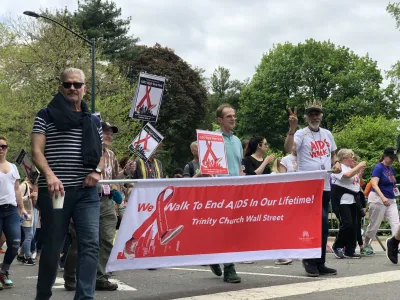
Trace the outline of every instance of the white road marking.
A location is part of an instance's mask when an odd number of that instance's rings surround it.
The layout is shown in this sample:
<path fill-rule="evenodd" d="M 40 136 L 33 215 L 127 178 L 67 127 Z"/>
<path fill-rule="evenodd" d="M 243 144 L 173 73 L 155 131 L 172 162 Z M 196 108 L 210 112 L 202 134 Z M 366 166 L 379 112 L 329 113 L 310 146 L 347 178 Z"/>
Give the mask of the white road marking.
<path fill-rule="evenodd" d="M 263 266 L 263 268 L 268 269 L 278 269 L 281 267 L 275 266 Z"/>
<path fill-rule="evenodd" d="M 110 282 L 118 284 L 118 288 L 117 291 L 136 291 L 138 290 L 133 287 L 132 287 L 124 283 L 119 280 L 115 279 L 109 279 Z M 55 284 L 53 287 L 53 289 L 64 289 L 64 279 L 60 277 L 56 277 Z M 35 276 L 32 276 L 28 277 L 25 278 L 29 279 L 36 279 L 39 277 Z"/>
<path fill-rule="evenodd" d="M 248 289 L 237 291 L 233 291 L 214 294 L 175 299 L 176 300 L 244 300 L 248 299 L 255 300 L 260 300 L 275 299 L 279 298 L 309 294 L 316 292 L 322 292 L 364 286 L 368 286 L 372 284 L 388 283 L 389 282 L 400 281 L 400 271 L 385 271 L 387 272 L 382 272 L 364 275 L 358 275 L 350 277 L 332 278 L 323 280 L 311 281 L 303 283 L 298 283 L 274 286 L 259 288 Z"/>
<path fill-rule="evenodd" d="M 248 275 L 263 276 L 276 277 L 295 278 L 304 279 L 308 279 L 308 277 L 304 276 L 285 275 L 277 274 L 256 273 L 250 272 L 237 272 L 237 274 Z M 205 272 L 211 272 L 211 270 L 203 269 L 198 269 L 192 268 L 194 269 L 188 268 L 169 268 L 167 269 L 174 270 L 192 271 Z"/>

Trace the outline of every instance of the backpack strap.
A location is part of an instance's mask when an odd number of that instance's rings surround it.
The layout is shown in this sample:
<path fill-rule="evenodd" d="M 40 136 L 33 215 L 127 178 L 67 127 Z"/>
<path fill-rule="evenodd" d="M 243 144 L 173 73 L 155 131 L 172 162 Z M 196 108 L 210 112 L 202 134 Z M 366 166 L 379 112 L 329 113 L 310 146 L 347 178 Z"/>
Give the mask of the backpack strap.
<path fill-rule="evenodd" d="M 195 174 L 194 165 L 192 161 L 191 161 L 188 163 L 189 167 L 189 171 L 190 177 L 193 177 Z"/>

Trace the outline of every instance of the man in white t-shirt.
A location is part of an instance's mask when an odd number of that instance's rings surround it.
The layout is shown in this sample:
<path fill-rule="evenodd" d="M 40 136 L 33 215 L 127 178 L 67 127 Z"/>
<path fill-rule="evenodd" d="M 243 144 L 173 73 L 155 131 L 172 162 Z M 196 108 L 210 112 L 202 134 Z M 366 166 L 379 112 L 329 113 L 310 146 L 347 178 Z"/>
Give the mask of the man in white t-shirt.
<path fill-rule="evenodd" d="M 340 165 L 337 161 L 335 150 L 337 149 L 332 133 L 328 130 L 320 128 L 323 115 L 322 110 L 322 106 L 315 102 L 309 104 L 305 111 L 305 118 L 308 126 L 302 129 L 297 130 L 298 125 L 297 108 L 292 112 L 289 108 L 289 120 L 290 128 L 285 141 L 285 151 L 289 152 L 292 150 L 294 143 L 296 144 L 298 171 L 306 171 L 329 170 L 333 169 L 334 172 L 340 172 Z M 303 260 L 303 265 L 308 276 L 313 277 L 317 277 L 320 275 L 337 275 L 337 270 L 325 267 L 326 248 L 328 236 L 328 213 L 330 197 L 330 187 L 329 176 L 326 176 L 324 184 L 323 199 L 322 228 L 322 239 L 321 258 L 315 259 L 307 259 Z"/>

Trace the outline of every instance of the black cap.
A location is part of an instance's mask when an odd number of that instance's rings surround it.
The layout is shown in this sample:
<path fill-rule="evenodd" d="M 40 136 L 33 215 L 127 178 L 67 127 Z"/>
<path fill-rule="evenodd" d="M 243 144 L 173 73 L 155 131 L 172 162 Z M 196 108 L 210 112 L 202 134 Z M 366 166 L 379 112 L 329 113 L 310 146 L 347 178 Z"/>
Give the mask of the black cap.
<path fill-rule="evenodd" d="M 323 112 L 321 108 L 316 106 L 313 106 L 308 108 L 305 111 L 306 114 L 308 114 L 312 112 L 316 112 L 321 113 Z"/>
<path fill-rule="evenodd" d="M 386 148 L 385 150 L 384 148 L 384 153 L 382 154 L 389 156 L 396 156 L 397 154 L 397 150 L 394 148 Z"/>
<path fill-rule="evenodd" d="M 103 131 L 105 129 L 111 129 L 113 133 L 118 133 L 118 128 L 116 126 L 112 126 L 109 122 L 102 122 L 101 125 L 102 123 L 102 127 Z"/>

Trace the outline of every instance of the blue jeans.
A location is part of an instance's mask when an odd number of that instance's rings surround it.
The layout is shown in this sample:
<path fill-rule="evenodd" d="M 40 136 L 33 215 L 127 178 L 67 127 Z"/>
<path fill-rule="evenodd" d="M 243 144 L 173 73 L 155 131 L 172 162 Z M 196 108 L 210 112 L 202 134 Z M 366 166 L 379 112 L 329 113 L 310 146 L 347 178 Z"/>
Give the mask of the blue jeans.
<path fill-rule="evenodd" d="M 100 206 L 98 193 L 96 187 L 89 187 L 83 188 L 79 186 L 65 188 L 65 194 L 64 205 L 62 209 L 53 209 L 52 201 L 47 188 L 39 188 L 38 199 L 38 205 L 41 212 L 41 232 L 43 243 L 39 268 L 36 300 L 47 300 L 53 295 L 51 290 L 56 278 L 60 256 L 60 249 L 62 248 L 71 218 L 72 218 L 76 229 L 78 246 L 77 277 L 77 287 L 74 300 L 90 300 L 94 299 L 96 273 L 98 261 L 99 245 L 99 228 Z"/>
<path fill-rule="evenodd" d="M 24 254 L 26 258 L 31 257 L 32 253 L 31 252 L 31 243 L 33 239 L 33 227 L 22 227 L 24 234 L 25 238 L 23 243 L 22 246 L 21 257 L 23 253 Z"/>
<path fill-rule="evenodd" d="M 5 272 L 9 270 L 11 264 L 18 253 L 18 249 L 20 245 L 21 236 L 20 225 L 20 218 L 19 213 L 17 207 L 10 205 L 0 205 L 0 235 L 3 231 L 6 237 L 7 249 L 4 258 L 2 267 L 0 272 Z"/>

